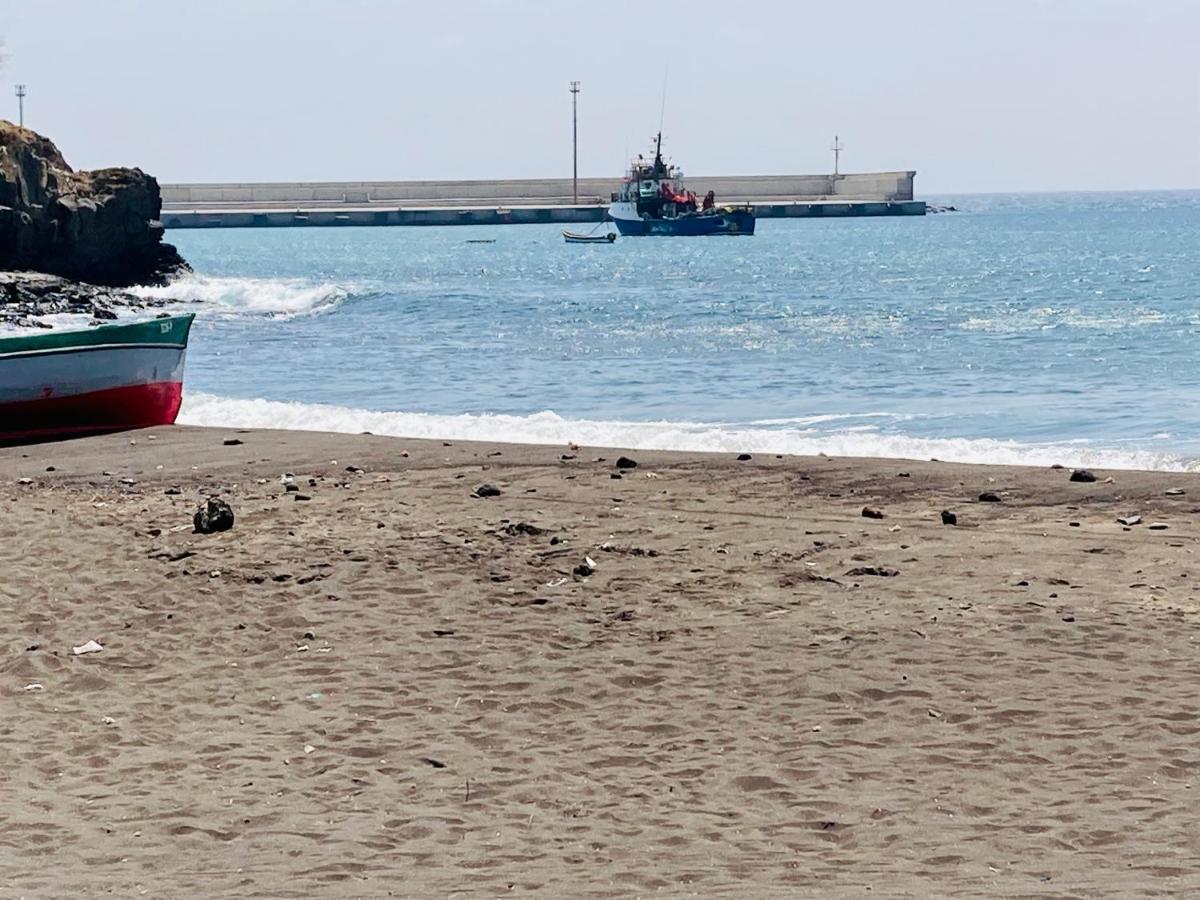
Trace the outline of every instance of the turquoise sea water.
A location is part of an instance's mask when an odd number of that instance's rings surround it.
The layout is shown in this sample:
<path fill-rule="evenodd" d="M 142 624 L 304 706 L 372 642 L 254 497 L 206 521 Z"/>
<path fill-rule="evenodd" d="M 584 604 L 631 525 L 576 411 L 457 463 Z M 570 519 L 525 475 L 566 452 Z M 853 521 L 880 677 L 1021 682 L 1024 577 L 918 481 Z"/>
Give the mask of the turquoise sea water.
<path fill-rule="evenodd" d="M 1181 468 L 1200 456 L 1200 192 L 945 197 L 962 211 L 922 218 L 761 221 L 753 238 L 623 238 L 610 246 L 566 245 L 554 226 L 176 231 L 168 234 L 194 266 L 197 276 L 160 292 L 201 308 L 189 355 L 184 421 L 456 437 L 708 449 L 898 456 Z"/>

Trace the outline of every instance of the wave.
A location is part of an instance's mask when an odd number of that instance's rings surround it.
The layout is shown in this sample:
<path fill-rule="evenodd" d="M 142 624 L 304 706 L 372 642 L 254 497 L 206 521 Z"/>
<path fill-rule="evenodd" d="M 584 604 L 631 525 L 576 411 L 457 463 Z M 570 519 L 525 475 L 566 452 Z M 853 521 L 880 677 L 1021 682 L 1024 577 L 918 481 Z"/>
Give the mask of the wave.
<path fill-rule="evenodd" d="M 178 420 L 182 425 L 323 431 L 355 434 L 364 432 L 398 437 L 562 445 L 572 442 L 589 446 L 647 450 L 804 455 L 938 460 L 969 463 L 1046 466 L 1056 464 L 1114 469 L 1200 471 L 1200 461 L 1169 453 L 1093 446 L 1086 443 L 1028 444 L 1015 441 L 965 438 L 936 439 L 852 429 L 819 433 L 803 429 L 787 429 L 690 422 L 639 422 L 566 419 L 550 411 L 526 416 L 482 414 L 441 415 L 382 411 L 258 399 L 233 399 L 189 391 Z"/>
<path fill-rule="evenodd" d="M 222 314 L 276 317 L 291 317 L 324 313 L 336 308 L 355 290 L 354 286 L 329 283 L 315 283 L 303 279 L 219 277 L 189 275 L 163 287 L 134 287 L 130 292 L 145 298 L 185 304 L 200 304 Z"/>
<path fill-rule="evenodd" d="M 18 325 L 10 321 L 0 321 L 0 336 L 9 336 L 35 334 L 47 329 L 82 329 L 87 327 L 92 318 L 91 314 L 79 313 L 55 313 L 38 317 L 38 325 Z M 118 315 L 126 314 L 126 310 L 117 310 Z M 145 316 L 142 311 L 138 311 L 139 315 Z"/>

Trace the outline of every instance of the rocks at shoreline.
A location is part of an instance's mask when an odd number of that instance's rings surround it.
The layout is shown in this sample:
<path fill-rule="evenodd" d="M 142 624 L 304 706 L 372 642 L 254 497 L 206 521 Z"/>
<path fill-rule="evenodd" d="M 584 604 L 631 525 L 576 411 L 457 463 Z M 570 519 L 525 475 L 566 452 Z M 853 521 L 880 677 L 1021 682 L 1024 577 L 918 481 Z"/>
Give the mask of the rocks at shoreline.
<path fill-rule="evenodd" d="M 39 317 L 54 314 L 71 314 L 90 315 L 95 322 L 116 318 L 116 308 L 155 309 L 166 305 L 166 299 L 144 298 L 125 291 L 70 280 L 56 276 L 33 272 L 0 272 L 0 325 L 24 327 L 53 327 L 40 321 Z"/>
<path fill-rule="evenodd" d="M 157 180 L 136 168 L 114 168 L 74 172 L 52 141 L 28 129 L 0 119 L 0 270 L 30 270 L 109 287 L 161 284 L 190 269 L 173 246 L 162 242 L 161 197 Z"/>

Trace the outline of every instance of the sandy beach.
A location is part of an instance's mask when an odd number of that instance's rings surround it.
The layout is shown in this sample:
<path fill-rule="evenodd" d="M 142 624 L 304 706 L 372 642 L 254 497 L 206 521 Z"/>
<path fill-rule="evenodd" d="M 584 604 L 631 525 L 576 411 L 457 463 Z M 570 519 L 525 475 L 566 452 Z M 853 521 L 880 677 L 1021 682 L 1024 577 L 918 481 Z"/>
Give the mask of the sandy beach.
<path fill-rule="evenodd" d="M 3 613 L 0 811 L 0 895 L 42 897 L 110 893 L 120 896 L 1006 896 L 1187 895 L 1200 891 L 1200 834 L 1196 822 L 1200 688 L 1196 660 L 1200 477 L 1101 470 L 1095 483 L 1070 483 L 1069 470 L 984 467 L 927 462 L 627 452 L 639 465 L 617 473 L 619 450 L 472 444 L 310 433 L 166 428 L 0 452 L 0 609 Z M 192 513 L 211 494 L 229 501 L 237 523 L 222 534 L 193 534 Z M 90 639 L 103 650 L 74 655 Z M 486 482 L 499 496 L 472 496 Z"/>

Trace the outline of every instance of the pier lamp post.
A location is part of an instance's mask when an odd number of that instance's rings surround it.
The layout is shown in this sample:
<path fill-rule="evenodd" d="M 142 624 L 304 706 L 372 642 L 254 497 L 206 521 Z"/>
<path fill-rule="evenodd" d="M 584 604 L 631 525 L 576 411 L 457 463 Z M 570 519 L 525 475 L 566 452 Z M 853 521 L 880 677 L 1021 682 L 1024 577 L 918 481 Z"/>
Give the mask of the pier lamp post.
<path fill-rule="evenodd" d="M 569 82 L 569 90 L 572 95 L 573 144 L 573 204 L 578 205 L 578 193 L 577 138 L 577 96 L 580 91 L 580 81 L 574 80 Z"/>
<path fill-rule="evenodd" d="M 23 127 L 23 115 L 24 99 L 27 93 L 26 84 L 17 84 L 15 87 L 15 94 L 18 100 L 19 114 L 19 119 L 18 123 L 20 127 Z"/>
<path fill-rule="evenodd" d="M 841 151 L 845 149 L 840 141 L 839 136 L 835 135 L 835 139 L 830 149 L 833 150 L 835 162 L 834 177 L 839 176 L 839 171 L 840 155 Z"/>

